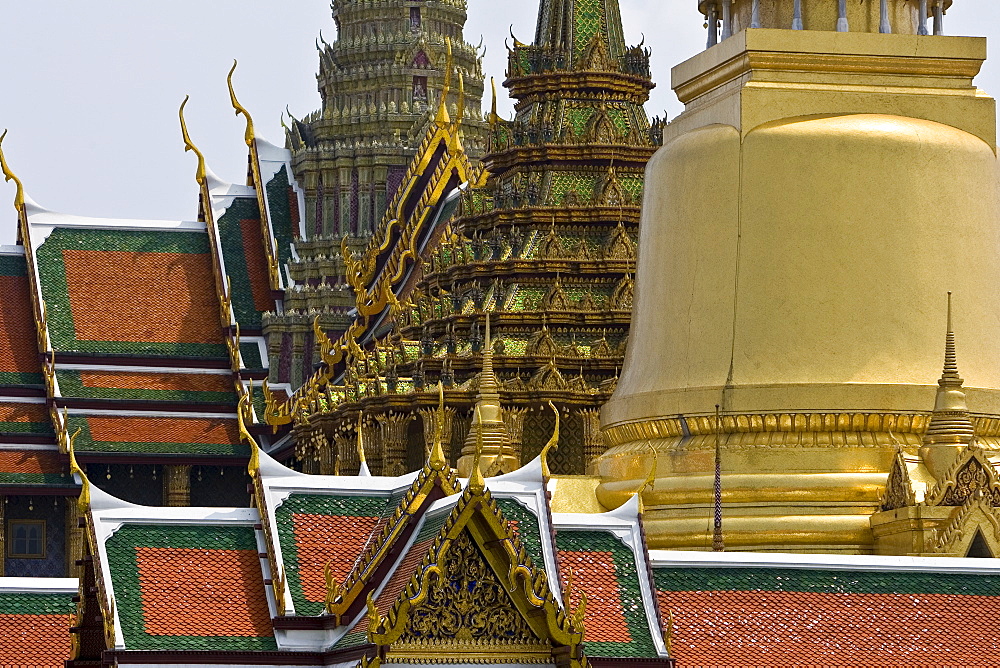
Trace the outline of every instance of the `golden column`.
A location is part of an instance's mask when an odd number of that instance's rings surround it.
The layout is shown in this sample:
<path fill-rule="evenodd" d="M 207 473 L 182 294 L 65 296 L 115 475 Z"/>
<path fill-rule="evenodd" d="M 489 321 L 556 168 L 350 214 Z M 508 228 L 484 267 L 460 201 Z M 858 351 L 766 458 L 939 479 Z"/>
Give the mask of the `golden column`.
<path fill-rule="evenodd" d="M 956 314 L 955 327 L 962 335 L 969 406 L 980 417 L 1000 416 L 1000 351 L 994 333 L 1000 325 L 1000 196 L 997 177 L 995 103 L 972 84 L 987 54 L 983 39 L 920 35 L 921 21 L 912 1 L 846 2 L 847 32 L 837 32 L 842 4 L 820 0 L 736 0 L 729 13 L 731 36 L 673 69 L 672 85 L 686 110 L 664 129 L 664 143 L 647 170 L 633 321 L 625 364 L 614 396 L 601 412 L 609 449 L 597 462 L 600 501 L 609 508 L 619 505 L 642 483 L 657 451 L 657 483 L 644 494 L 647 534 L 651 547 L 711 549 L 715 431 L 714 406 L 720 404 L 725 543 L 728 549 L 869 552 L 874 548 L 869 516 L 875 512 L 898 447 L 918 457 L 929 407 L 933 406 L 940 345 L 933 327 L 944 293 L 953 289 L 967 307 Z M 997 421 L 981 420 L 980 443 L 1000 444 Z M 805 30 L 790 30 L 797 10 Z"/>
<path fill-rule="evenodd" d="M 166 505 L 172 507 L 185 507 L 190 506 L 190 500 L 191 482 L 190 477 L 192 465 L 166 465 L 164 479 L 164 494 Z"/>

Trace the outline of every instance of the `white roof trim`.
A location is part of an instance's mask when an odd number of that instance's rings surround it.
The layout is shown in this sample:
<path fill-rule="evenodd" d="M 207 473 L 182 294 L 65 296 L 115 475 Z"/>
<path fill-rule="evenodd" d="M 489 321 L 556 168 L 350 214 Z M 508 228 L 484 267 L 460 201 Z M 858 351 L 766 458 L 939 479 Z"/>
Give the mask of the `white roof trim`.
<path fill-rule="evenodd" d="M 24 247 L 20 245 L 0 245 L 0 255 L 25 256 Z"/>
<path fill-rule="evenodd" d="M 0 577 L 0 593 L 70 593 L 74 594 L 78 593 L 79 581 L 75 578 L 52 578 L 30 577 Z"/>
<path fill-rule="evenodd" d="M 971 559 L 948 557 L 921 557 L 866 555 L 799 554 L 783 553 L 709 552 L 651 550 L 649 554 L 653 567 L 670 566 L 710 568 L 786 568 L 820 570 L 859 571 L 923 572 L 1000 575 L 1000 559 Z"/>

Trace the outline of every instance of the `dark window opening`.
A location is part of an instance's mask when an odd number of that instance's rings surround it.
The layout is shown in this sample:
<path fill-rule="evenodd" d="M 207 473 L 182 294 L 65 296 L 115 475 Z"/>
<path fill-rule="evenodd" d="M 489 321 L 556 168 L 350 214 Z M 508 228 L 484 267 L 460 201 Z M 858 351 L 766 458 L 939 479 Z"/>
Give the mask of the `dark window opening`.
<path fill-rule="evenodd" d="M 427 102 L 427 76 L 413 76 L 413 100 Z"/>
<path fill-rule="evenodd" d="M 411 29 L 419 29 L 421 26 L 421 11 L 419 7 L 410 7 L 410 25 Z"/>
<path fill-rule="evenodd" d="M 11 520 L 9 524 L 8 537 L 8 557 L 20 559 L 45 559 L 45 522 L 38 520 Z"/>
<path fill-rule="evenodd" d="M 993 558 L 994 556 L 981 532 L 977 531 L 975 536 L 966 555 L 969 558 Z"/>

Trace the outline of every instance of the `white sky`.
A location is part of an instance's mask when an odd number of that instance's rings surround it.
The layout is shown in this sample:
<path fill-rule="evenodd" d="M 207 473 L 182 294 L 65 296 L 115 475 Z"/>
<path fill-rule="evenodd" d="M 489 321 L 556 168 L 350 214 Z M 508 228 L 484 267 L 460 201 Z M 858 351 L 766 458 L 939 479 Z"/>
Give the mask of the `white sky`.
<path fill-rule="evenodd" d="M 186 113 L 193 140 L 206 155 L 209 165 L 221 178 L 242 183 L 247 163 L 242 119 L 233 116 L 224 79 L 234 57 L 241 62 L 235 78 L 238 96 L 254 116 L 259 134 L 275 143 L 284 143 L 279 118 L 286 105 L 297 118 L 320 106 L 315 79 L 317 60 L 314 42 L 321 29 L 329 42 L 336 34 L 327 0 L 258 1 L 236 0 L 172 0 L 163 4 L 130 0 L 0 0 L 0 130 L 10 128 L 4 147 L 10 165 L 38 204 L 60 212 L 107 217 L 190 219 L 196 215 L 195 157 L 183 152 L 176 111 L 185 94 L 193 96 Z M 646 110 L 652 115 L 668 111 L 671 118 L 682 110 L 669 88 L 669 68 L 701 50 L 705 40 L 696 0 L 620 0 L 628 42 L 638 43 L 643 32 L 653 51 L 654 78 L 659 84 Z M 510 24 L 520 41 L 532 41 L 539 0 L 470 0 L 466 39 L 475 45 L 483 34 L 488 50 L 485 71 L 502 82 L 506 62 L 504 42 Z M 958 0 L 946 19 L 947 32 L 1000 38 L 1000 2 Z M 13 185 L 0 183 L 0 243 L 14 242 Z M 977 83 L 990 93 L 1000 94 L 1000 59 L 986 65 Z"/>

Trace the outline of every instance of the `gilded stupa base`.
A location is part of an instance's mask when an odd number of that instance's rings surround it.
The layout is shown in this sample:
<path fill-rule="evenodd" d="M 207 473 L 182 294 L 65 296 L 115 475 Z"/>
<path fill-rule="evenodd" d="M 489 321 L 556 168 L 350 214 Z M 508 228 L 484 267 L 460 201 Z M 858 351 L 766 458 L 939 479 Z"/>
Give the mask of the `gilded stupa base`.
<path fill-rule="evenodd" d="M 723 533 L 726 550 L 793 552 L 856 553 L 893 552 L 885 539 L 883 549 L 877 547 L 871 517 L 880 512 L 889 473 L 899 450 L 909 457 L 919 457 L 922 436 L 930 419 L 929 414 L 895 413 L 817 413 L 813 414 L 751 414 L 723 416 L 719 435 L 722 475 Z M 613 446 L 595 462 L 595 473 L 602 478 L 597 494 L 601 504 L 612 509 L 624 503 L 647 478 L 652 466 L 656 467 L 655 482 L 643 492 L 645 531 L 651 549 L 711 550 L 713 536 L 715 445 L 714 416 L 663 419 L 620 425 L 605 432 Z M 990 451 L 1000 449 L 995 416 L 982 416 L 975 419 L 980 445 Z"/>

